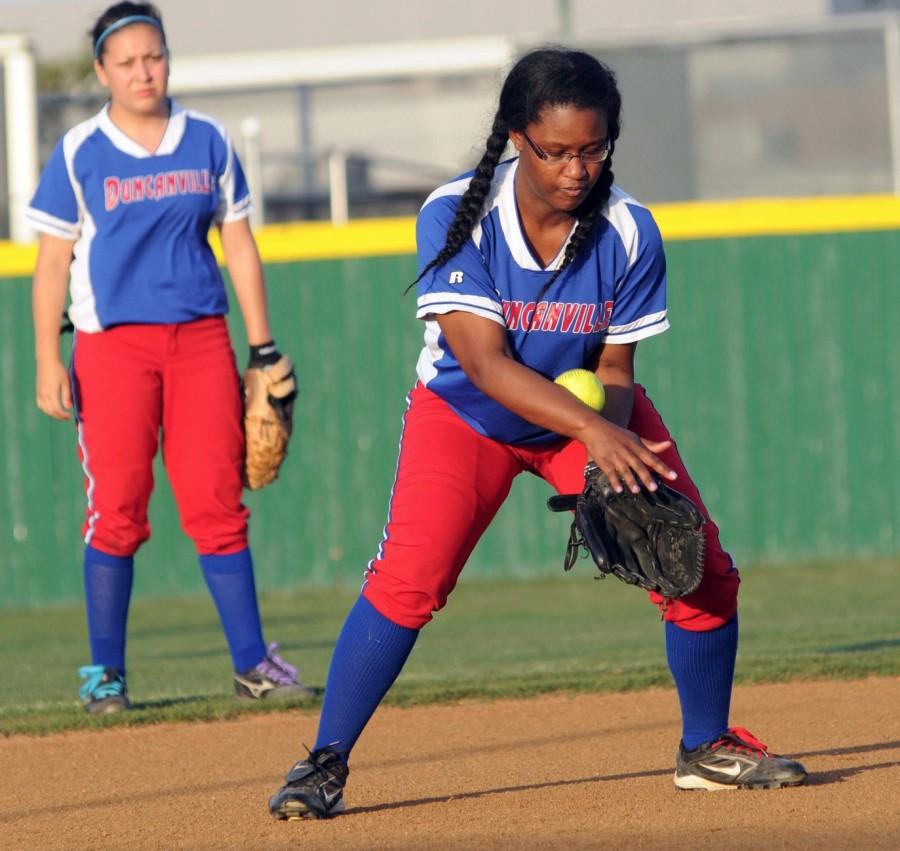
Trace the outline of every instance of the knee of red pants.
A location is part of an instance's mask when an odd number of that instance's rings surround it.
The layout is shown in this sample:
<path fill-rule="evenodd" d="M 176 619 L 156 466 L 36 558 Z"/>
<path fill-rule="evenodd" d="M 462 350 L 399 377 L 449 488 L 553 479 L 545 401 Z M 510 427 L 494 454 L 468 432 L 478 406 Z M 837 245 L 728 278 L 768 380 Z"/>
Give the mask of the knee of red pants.
<path fill-rule="evenodd" d="M 229 555 L 248 547 L 248 524 L 250 511 L 241 501 L 242 487 L 238 484 L 215 490 L 204 499 L 196 499 L 185 505 L 183 499 L 179 505 L 182 528 L 187 536 L 193 541 L 198 554 L 207 555 Z"/>
<path fill-rule="evenodd" d="M 722 549 L 718 539 L 718 531 L 713 521 L 707 520 L 704 529 L 707 542 L 703 578 L 699 587 L 695 592 L 680 599 L 668 600 L 653 591 L 649 594 L 651 601 L 656 604 L 664 620 L 675 624 L 687 630 L 699 632 L 713 630 L 726 624 L 733 618 L 737 610 L 737 601 L 740 575 L 730 555 Z"/>
<path fill-rule="evenodd" d="M 248 523 L 250 511 L 243 503 L 242 463 L 236 459 L 226 460 L 222 463 L 199 466 L 196 462 L 187 468 L 179 468 L 176 475 L 170 470 L 170 477 L 183 531 L 194 542 L 197 553 L 205 555 L 228 555 L 247 547 L 248 539 Z"/>
<path fill-rule="evenodd" d="M 146 519 L 141 520 L 130 518 L 121 514 L 117 516 L 110 512 L 106 512 L 99 518 L 89 509 L 82 530 L 85 544 L 108 554 L 120 557 L 132 556 L 150 536 L 151 532 L 150 526 Z"/>
<path fill-rule="evenodd" d="M 105 512 L 99 520 L 89 509 L 83 528 L 83 535 L 85 543 L 108 554 L 124 557 L 133 555 L 151 536 L 150 522 L 131 519 L 124 515 Z M 193 541 L 198 555 L 228 555 L 248 548 L 247 519 L 249 512 L 245 508 L 234 516 L 214 523 L 211 518 L 194 518 L 191 522 L 183 524 L 184 531 Z"/>
<path fill-rule="evenodd" d="M 367 573 L 362 593 L 380 614 L 395 624 L 411 629 L 422 629 L 433 617 L 433 613 L 439 610 L 446 602 L 447 597 L 436 599 L 428 593 L 408 585 L 404 586 L 383 576 L 371 568 Z"/>
<path fill-rule="evenodd" d="M 241 505 L 230 512 L 214 515 L 199 515 L 182 519 L 182 526 L 186 534 L 194 543 L 197 553 L 203 555 L 229 555 L 248 547 L 248 525 L 249 511 L 245 506 Z"/>
<path fill-rule="evenodd" d="M 731 557 L 722 547 L 717 526 L 711 519 L 699 493 L 662 418 L 640 385 L 635 385 L 634 407 L 629 427 L 642 437 L 657 441 L 672 440 L 672 447 L 659 455 L 678 473 L 678 478 L 670 485 L 676 490 L 692 499 L 698 506 L 705 518 L 704 529 L 706 540 L 704 575 L 698 591 L 679 600 L 666 600 L 660 595 L 651 592 L 650 598 L 659 608 L 665 620 L 692 631 L 706 631 L 720 627 L 732 619 L 737 610 L 737 597 L 740 580 L 738 571 Z"/>
<path fill-rule="evenodd" d="M 175 492 L 182 527 L 186 535 L 193 541 L 198 555 L 229 555 L 248 547 L 248 523 L 250 511 L 241 501 L 243 490 L 240 473 L 224 467 L 217 479 L 201 482 L 199 477 L 190 488 L 179 487 Z"/>
<path fill-rule="evenodd" d="M 112 555 L 123 557 L 132 556 L 151 535 L 151 529 L 147 515 L 147 506 L 153 486 L 152 474 L 149 469 L 141 466 L 122 468 L 89 466 L 83 462 L 85 473 L 85 492 L 87 503 L 82 531 L 84 543 Z"/>
<path fill-rule="evenodd" d="M 446 553 L 440 558 L 432 554 L 432 558 L 414 541 L 408 540 L 402 543 L 390 539 L 382 543 L 379 554 L 368 564 L 362 594 L 385 618 L 405 628 L 420 629 L 433 618 L 433 614 L 443 608 L 456 584 L 468 554 L 468 548 L 454 555 Z"/>

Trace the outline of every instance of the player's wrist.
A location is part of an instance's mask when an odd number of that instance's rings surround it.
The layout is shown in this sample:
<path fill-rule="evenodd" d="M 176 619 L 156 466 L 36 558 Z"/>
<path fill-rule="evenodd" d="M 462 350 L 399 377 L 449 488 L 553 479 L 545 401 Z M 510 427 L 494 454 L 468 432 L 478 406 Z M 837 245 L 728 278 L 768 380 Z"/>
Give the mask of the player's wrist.
<path fill-rule="evenodd" d="M 273 339 L 259 345 L 249 345 L 249 368 L 261 368 L 275 364 L 281 359 L 282 356 L 278 349 Z"/>
<path fill-rule="evenodd" d="M 593 443 L 608 440 L 609 433 L 608 428 L 609 422 L 599 414 L 592 412 L 586 412 L 583 419 L 574 424 L 570 432 L 569 436 L 588 446 Z"/>

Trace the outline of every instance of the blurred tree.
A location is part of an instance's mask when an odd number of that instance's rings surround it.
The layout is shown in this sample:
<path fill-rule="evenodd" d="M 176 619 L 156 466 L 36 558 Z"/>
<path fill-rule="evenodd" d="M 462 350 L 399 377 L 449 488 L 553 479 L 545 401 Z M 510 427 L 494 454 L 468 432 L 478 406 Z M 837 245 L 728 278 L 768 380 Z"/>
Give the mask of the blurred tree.
<path fill-rule="evenodd" d="M 93 57 L 89 52 L 80 55 L 56 60 L 41 61 L 37 62 L 37 85 L 39 93 L 65 93 L 81 91 L 90 88 L 94 80 L 93 67 Z"/>

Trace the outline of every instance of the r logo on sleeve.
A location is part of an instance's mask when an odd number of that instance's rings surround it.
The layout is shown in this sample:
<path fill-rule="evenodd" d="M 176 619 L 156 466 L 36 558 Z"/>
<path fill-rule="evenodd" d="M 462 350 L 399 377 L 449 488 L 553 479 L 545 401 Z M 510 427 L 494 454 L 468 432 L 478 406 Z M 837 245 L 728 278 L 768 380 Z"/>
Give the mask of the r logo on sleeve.
<path fill-rule="evenodd" d="M 450 273 L 448 283 L 452 285 L 455 284 L 462 284 L 464 280 L 464 275 L 463 271 L 454 271 Z"/>

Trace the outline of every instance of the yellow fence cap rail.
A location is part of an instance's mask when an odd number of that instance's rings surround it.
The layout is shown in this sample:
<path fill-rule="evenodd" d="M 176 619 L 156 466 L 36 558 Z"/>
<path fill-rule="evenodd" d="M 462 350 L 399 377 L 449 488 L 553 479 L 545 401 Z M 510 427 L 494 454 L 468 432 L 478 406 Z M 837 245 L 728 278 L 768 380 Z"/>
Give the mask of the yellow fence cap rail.
<path fill-rule="evenodd" d="M 672 240 L 862 231 L 900 229 L 900 197 L 892 195 L 805 198 L 755 199 L 713 202 L 692 202 L 649 205 L 665 239 Z"/>
<path fill-rule="evenodd" d="M 872 195 L 808 198 L 758 199 L 723 201 L 649 204 L 665 239 L 670 241 L 735 237 L 885 230 L 900 230 L 900 197 L 891 195 Z M 256 233 L 263 262 L 272 263 L 393 255 L 415 254 L 415 218 L 357 219 L 343 226 L 334 226 L 327 222 L 311 222 L 267 225 Z M 36 244 L 21 245 L 0 241 L 0 277 L 31 276 L 37 252 Z M 217 234 L 213 231 L 211 243 L 220 263 L 223 258 Z"/>

